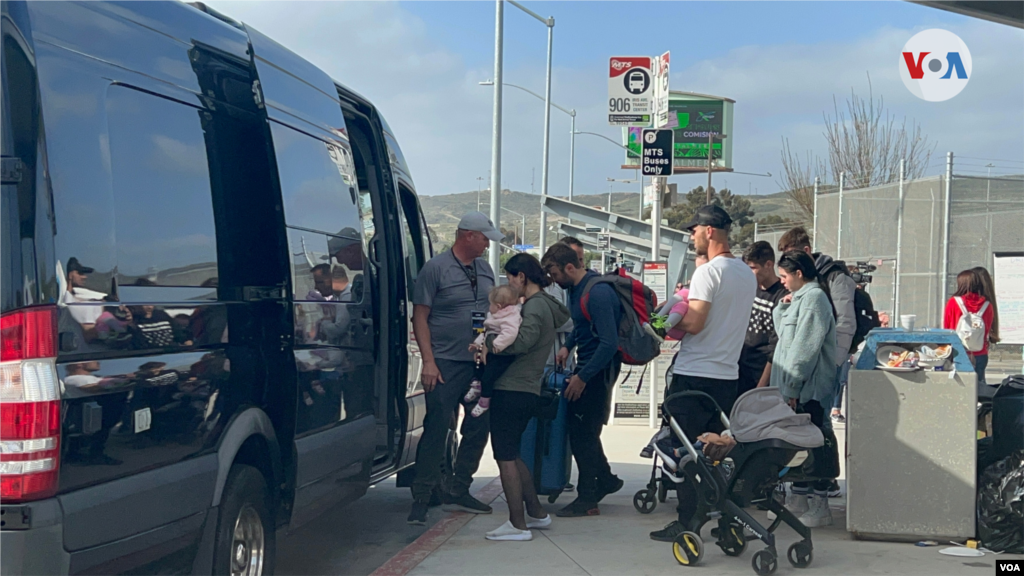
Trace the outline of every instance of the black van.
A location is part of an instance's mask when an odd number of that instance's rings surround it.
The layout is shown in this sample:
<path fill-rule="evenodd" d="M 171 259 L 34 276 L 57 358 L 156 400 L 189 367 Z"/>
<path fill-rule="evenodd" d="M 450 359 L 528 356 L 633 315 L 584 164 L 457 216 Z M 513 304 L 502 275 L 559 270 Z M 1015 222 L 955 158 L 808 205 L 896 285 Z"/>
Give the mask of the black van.
<path fill-rule="evenodd" d="M 393 134 L 372 104 L 266 36 L 196 3 L 4 2 L 2 6 L 2 205 L 0 209 L 2 352 L 0 367 L 0 482 L 3 574 L 113 573 L 272 574 L 276 530 L 296 526 L 334 505 L 357 498 L 376 482 L 413 465 L 425 411 L 418 350 L 411 334 L 411 285 L 432 250 L 411 177 Z"/>

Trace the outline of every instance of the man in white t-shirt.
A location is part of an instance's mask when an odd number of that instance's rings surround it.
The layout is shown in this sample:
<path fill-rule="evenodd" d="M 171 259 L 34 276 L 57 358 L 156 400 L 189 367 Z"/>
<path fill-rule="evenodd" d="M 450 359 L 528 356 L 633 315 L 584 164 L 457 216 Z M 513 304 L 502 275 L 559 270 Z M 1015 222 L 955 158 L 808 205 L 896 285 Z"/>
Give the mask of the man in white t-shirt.
<path fill-rule="evenodd" d="M 705 392 L 728 414 L 736 397 L 739 374 L 738 364 L 757 287 L 757 280 L 748 266 L 730 252 L 728 236 L 732 221 L 727 212 L 716 205 L 708 205 L 699 209 L 686 228 L 691 232 L 697 254 L 708 258 L 708 263 L 696 269 L 690 283 L 688 311 L 678 325 L 687 334 L 681 342 L 668 394 L 689 390 Z M 723 428 L 716 412 L 705 402 L 692 398 L 674 403 L 670 408 L 683 430 L 692 441 L 705 432 L 722 432 Z M 692 485 L 685 483 L 677 486 L 679 520 L 650 535 L 653 540 L 672 542 L 682 531 L 695 531 L 698 522 L 694 518 L 697 507 L 697 495 Z M 675 460 L 671 437 L 656 443 L 656 449 L 662 457 Z"/>

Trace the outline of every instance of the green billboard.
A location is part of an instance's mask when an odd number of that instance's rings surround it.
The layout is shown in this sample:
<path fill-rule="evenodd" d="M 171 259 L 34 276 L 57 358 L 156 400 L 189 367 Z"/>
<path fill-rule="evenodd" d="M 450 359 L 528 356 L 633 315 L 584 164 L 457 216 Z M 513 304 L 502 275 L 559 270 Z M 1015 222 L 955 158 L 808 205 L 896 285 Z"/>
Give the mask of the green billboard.
<path fill-rule="evenodd" d="M 677 171 L 686 171 L 698 168 L 707 169 L 709 135 L 725 134 L 731 137 L 724 140 L 715 140 L 712 146 L 711 155 L 716 170 L 730 170 L 732 166 L 732 116 L 734 100 L 682 92 L 671 92 L 669 103 L 669 123 L 664 127 L 673 129 L 675 139 L 673 164 Z M 638 167 L 641 148 L 641 128 L 625 128 L 623 132 L 627 149 L 625 167 Z"/>

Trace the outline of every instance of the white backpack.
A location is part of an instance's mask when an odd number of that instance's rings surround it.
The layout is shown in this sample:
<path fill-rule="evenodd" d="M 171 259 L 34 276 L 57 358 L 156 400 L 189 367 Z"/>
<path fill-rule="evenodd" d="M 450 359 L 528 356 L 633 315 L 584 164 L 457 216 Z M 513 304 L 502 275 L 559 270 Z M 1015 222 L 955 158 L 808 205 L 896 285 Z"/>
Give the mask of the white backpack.
<path fill-rule="evenodd" d="M 986 327 L 983 316 L 989 305 L 987 300 L 976 313 L 969 313 L 962 298 L 958 296 L 955 299 L 962 313 L 956 328 L 956 332 L 966 349 L 970 352 L 977 352 L 983 350 L 985 343 L 986 331 Z"/>

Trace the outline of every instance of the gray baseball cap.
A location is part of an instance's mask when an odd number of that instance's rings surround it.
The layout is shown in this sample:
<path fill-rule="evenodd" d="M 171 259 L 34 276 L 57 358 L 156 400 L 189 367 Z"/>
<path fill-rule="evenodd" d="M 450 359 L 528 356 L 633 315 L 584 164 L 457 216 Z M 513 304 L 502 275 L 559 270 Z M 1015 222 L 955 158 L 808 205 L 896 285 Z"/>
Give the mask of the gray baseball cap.
<path fill-rule="evenodd" d="M 458 230 L 479 231 L 492 241 L 501 241 L 505 236 L 494 226 L 492 221 L 487 216 L 480 212 L 470 212 L 459 221 Z"/>

